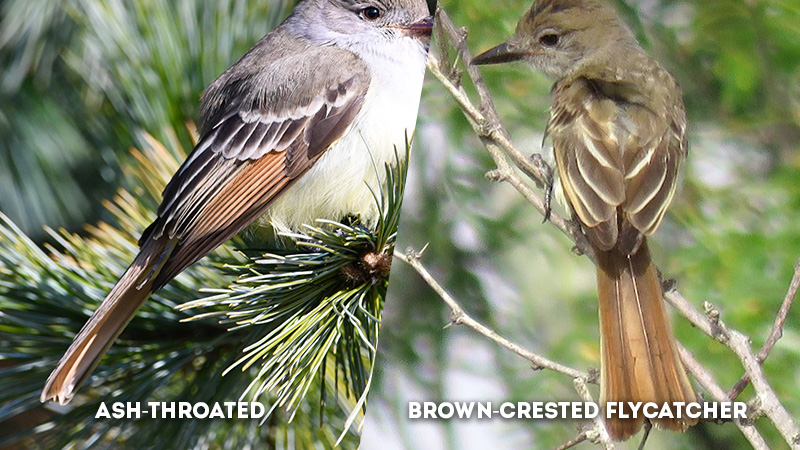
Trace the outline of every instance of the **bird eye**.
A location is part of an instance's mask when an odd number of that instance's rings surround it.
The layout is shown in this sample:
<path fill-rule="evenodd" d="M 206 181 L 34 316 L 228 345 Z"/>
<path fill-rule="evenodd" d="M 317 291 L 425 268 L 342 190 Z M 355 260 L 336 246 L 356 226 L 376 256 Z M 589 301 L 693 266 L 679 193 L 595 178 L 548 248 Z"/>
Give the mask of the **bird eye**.
<path fill-rule="evenodd" d="M 382 15 L 379 9 L 375 7 L 368 7 L 360 10 L 360 15 L 365 19 L 373 21 L 378 19 Z"/>
<path fill-rule="evenodd" d="M 552 47 L 558 44 L 559 40 L 559 36 L 557 34 L 550 33 L 546 34 L 545 34 L 540 37 L 539 42 L 543 45 L 548 47 Z"/>

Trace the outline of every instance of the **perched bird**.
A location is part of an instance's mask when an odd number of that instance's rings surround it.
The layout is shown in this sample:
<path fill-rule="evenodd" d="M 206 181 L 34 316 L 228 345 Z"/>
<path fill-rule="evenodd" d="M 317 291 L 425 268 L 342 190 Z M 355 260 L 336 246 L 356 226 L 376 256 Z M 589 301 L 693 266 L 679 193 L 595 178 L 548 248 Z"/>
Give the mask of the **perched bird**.
<path fill-rule="evenodd" d="M 515 34 L 506 42 L 475 57 L 472 64 L 491 64 L 522 60 L 555 79 L 552 106 L 545 133 L 552 140 L 559 179 L 565 195 L 596 255 L 601 337 L 601 402 L 697 402 L 697 397 L 680 360 L 662 298 L 661 285 L 647 247 L 646 237 L 657 229 L 674 194 L 679 168 L 687 155 L 686 118 L 680 89 L 675 79 L 640 47 L 634 36 L 612 7 L 599 0 L 537 0 L 517 25 Z M 608 418 L 605 423 L 612 439 L 626 440 L 643 425 L 643 415 L 633 419 Z M 654 424 L 682 432 L 698 421 L 684 417 L 655 419 Z"/>
<path fill-rule="evenodd" d="M 74 340 L 46 382 L 40 400 L 54 399 L 63 405 L 69 401 L 149 295 L 165 285 L 187 267 L 254 222 L 256 227 L 271 223 L 277 230 L 294 230 L 319 218 L 337 220 L 356 215 L 365 226 L 374 223 L 380 215 L 371 190 L 384 181 L 376 167 L 393 162 L 415 127 L 432 22 L 425 0 L 304 0 L 282 24 L 262 38 L 244 56 L 209 85 L 203 94 L 199 112 L 199 142 L 165 188 L 157 219 L 141 234 L 140 252 Z"/>

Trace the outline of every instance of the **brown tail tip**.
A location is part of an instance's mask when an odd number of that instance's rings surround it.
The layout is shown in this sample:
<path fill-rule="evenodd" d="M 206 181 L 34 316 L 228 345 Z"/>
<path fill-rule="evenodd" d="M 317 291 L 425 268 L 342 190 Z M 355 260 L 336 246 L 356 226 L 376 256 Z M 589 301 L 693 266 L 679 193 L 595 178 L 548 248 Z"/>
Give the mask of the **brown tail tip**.
<path fill-rule="evenodd" d="M 57 390 L 53 389 L 47 386 L 40 396 L 40 400 L 43 404 L 51 400 L 56 402 L 61 405 L 65 405 L 70 402 L 74 395 L 74 389 L 61 389 Z"/>
<path fill-rule="evenodd" d="M 663 301 L 663 294 L 656 270 L 651 259 L 644 239 L 637 252 L 631 255 L 626 255 L 616 250 L 597 251 L 598 261 L 597 276 L 600 316 L 602 361 L 601 384 L 601 404 L 606 405 L 610 402 L 626 402 L 655 403 L 661 407 L 665 404 L 697 402 L 697 397 L 681 362 Z M 613 440 L 626 440 L 640 429 L 646 419 L 640 409 L 636 418 L 624 418 L 605 414 L 607 431 Z M 698 421 L 684 416 L 679 419 L 674 405 L 671 409 L 674 418 L 652 419 L 655 426 L 683 432 Z"/>

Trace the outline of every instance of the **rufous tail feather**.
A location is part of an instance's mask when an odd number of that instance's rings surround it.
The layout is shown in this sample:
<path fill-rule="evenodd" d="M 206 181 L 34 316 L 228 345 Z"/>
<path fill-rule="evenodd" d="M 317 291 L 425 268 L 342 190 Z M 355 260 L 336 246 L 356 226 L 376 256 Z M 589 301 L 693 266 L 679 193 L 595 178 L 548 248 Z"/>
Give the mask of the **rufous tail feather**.
<path fill-rule="evenodd" d="M 108 349 L 133 317 L 146 299 L 150 296 L 154 279 L 174 247 L 174 243 L 164 238 L 147 242 L 132 263 L 78 334 L 48 379 L 40 397 L 41 402 L 53 399 L 61 404 L 66 404 L 71 400 L 77 390 L 92 372 Z"/>
<path fill-rule="evenodd" d="M 607 251 L 597 251 L 597 278 L 601 334 L 601 355 L 602 361 L 600 402 L 603 407 L 609 402 L 654 402 L 660 405 L 675 402 L 696 402 L 697 398 L 679 356 L 662 297 L 662 291 L 657 272 L 651 260 L 645 240 L 633 255 L 626 255 L 614 249 Z M 638 431 L 645 420 L 640 410 L 637 418 L 623 419 L 616 417 L 606 418 L 607 429 L 613 440 L 625 440 Z M 656 419 L 651 422 L 658 426 L 682 432 L 698 421 L 688 418 L 684 416 L 679 419 Z"/>

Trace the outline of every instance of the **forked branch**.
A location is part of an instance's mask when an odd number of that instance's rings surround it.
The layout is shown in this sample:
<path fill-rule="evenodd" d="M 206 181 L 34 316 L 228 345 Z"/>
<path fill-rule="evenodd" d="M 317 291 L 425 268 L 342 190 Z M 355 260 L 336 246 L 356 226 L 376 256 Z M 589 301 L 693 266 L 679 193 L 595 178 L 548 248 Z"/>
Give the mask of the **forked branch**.
<path fill-rule="evenodd" d="M 497 167 L 489 173 L 490 178 L 510 184 L 538 211 L 549 218 L 549 222 L 573 241 L 577 250 L 593 259 L 593 254 L 579 226 L 575 223 L 549 211 L 546 188 L 551 185 L 552 168 L 538 155 L 528 157 L 513 146 L 500 120 L 487 87 L 476 67 L 468 64 L 473 59 L 466 44 L 466 31 L 456 27 L 444 11 L 439 7 L 436 18 L 436 28 L 440 55 L 429 55 L 428 69 L 455 100 Z M 752 351 L 749 338 L 741 333 L 728 328 L 721 319 L 719 309 L 708 303 L 704 304 L 705 314 L 674 289 L 665 290 L 665 298 L 682 316 L 708 336 L 727 346 L 742 363 L 744 375 L 727 395 L 709 370 L 702 366 L 682 345 L 680 351 L 681 357 L 691 374 L 715 401 L 725 401 L 737 398 L 750 381 L 757 395 L 750 403 L 749 413 L 753 416 L 763 415 L 771 421 L 791 448 L 800 448 L 800 430 L 769 384 L 761 365 L 780 337 L 790 308 L 800 286 L 800 264 L 799 260 L 788 291 L 764 345 L 756 356 Z M 399 258 L 410 265 L 442 299 L 452 311 L 454 323 L 466 325 L 486 337 L 529 361 L 534 367 L 554 371 L 572 378 L 578 392 L 585 401 L 592 401 L 586 385 L 590 377 L 582 372 L 525 349 L 509 341 L 468 315 L 458 303 L 430 274 L 422 264 L 418 254 L 395 252 Z M 561 446 L 566 449 L 585 438 L 605 448 L 614 448 L 598 418 L 591 427 Z M 755 449 L 768 449 L 767 443 L 750 420 L 733 420 L 735 424 Z M 477 105 L 462 86 L 461 71 L 457 62 L 466 62 L 466 72 L 477 93 Z M 455 51 L 455 62 L 451 63 L 449 53 Z M 536 188 L 545 188 L 544 194 Z"/>

